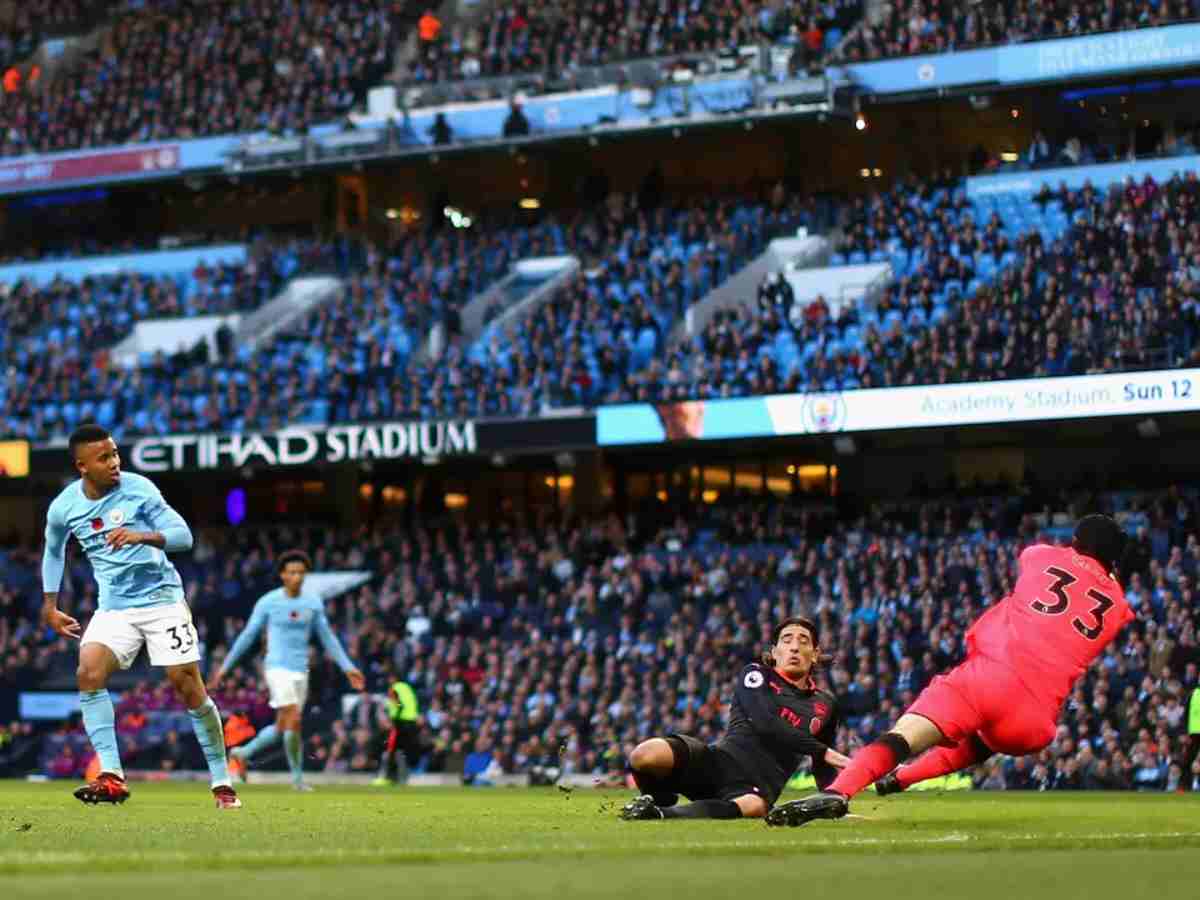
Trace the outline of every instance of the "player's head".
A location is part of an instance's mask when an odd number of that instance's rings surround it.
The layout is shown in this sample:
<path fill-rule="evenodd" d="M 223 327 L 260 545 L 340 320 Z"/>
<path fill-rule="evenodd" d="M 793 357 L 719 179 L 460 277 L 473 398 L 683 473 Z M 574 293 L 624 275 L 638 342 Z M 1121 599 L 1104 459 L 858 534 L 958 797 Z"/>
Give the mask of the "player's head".
<path fill-rule="evenodd" d="M 75 429 L 68 441 L 69 451 L 73 464 L 82 478 L 100 490 L 109 490 L 120 481 L 120 456 L 115 442 L 107 430 L 97 424 L 84 424 Z"/>
<path fill-rule="evenodd" d="M 278 557 L 277 564 L 277 571 L 285 589 L 294 594 L 299 591 L 307 574 L 312 566 L 310 557 L 302 550 L 294 549 L 285 552 Z"/>
<path fill-rule="evenodd" d="M 1080 554 L 1097 560 L 1109 572 L 1115 571 L 1125 549 L 1127 537 L 1115 520 L 1106 515 L 1094 514 L 1083 517 L 1077 524 L 1072 543 L 1073 549 Z"/>
<path fill-rule="evenodd" d="M 818 630 L 814 622 L 806 618 L 798 617 L 791 617 L 778 624 L 773 632 L 772 643 L 767 655 L 767 662 L 791 680 L 803 679 L 810 674 L 818 661 L 820 655 Z"/>

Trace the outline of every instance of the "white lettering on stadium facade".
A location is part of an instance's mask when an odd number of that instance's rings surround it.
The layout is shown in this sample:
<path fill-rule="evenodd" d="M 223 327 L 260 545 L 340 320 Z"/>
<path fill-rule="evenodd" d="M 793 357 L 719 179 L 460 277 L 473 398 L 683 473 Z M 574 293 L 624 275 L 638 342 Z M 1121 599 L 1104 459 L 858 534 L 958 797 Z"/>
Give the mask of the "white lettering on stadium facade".
<path fill-rule="evenodd" d="M 143 473 L 190 469 L 239 468 L 253 462 L 287 466 L 361 460 L 472 454 L 478 451 L 475 422 L 460 422 L 414 422 L 359 426 L 338 426 L 327 429 L 292 427 L 270 434 L 220 435 L 175 435 L 143 438 L 134 443 L 131 454 L 134 467 Z"/>

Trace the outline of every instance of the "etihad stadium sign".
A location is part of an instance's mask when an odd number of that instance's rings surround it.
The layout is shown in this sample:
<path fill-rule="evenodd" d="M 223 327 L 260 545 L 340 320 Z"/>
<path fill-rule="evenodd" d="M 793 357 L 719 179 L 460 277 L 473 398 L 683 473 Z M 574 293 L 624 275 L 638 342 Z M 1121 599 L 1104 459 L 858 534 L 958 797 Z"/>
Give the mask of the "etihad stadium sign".
<path fill-rule="evenodd" d="M 132 468 L 147 473 L 197 469 L 242 468 L 247 465 L 288 466 L 375 460 L 469 455 L 479 452 L 476 424 L 472 421 L 426 422 L 417 421 L 366 425 L 347 425 L 324 428 L 294 426 L 270 433 L 175 435 L 142 438 L 133 443 L 130 453 Z"/>
<path fill-rule="evenodd" d="M 596 421 L 594 413 L 574 408 L 555 415 L 521 419 L 497 418 L 397 421 L 328 425 L 292 425 L 276 431 L 228 433 L 173 434 L 125 437 L 115 433 L 126 467 L 145 474 L 177 472 L 349 464 L 376 461 L 406 461 L 430 465 L 452 459 L 482 455 L 505 456 L 596 448 Z M 61 472 L 69 465 L 65 438 L 30 449 L 30 470 L 38 473 Z"/>

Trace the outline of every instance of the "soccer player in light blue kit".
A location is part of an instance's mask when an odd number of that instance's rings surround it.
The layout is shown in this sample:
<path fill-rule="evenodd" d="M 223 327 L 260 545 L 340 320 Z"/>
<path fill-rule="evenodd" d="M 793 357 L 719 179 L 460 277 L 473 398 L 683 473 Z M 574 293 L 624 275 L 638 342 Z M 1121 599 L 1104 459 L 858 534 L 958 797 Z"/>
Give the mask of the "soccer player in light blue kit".
<path fill-rule="evenodd" d="M 251 647 L 263 629 L 267 630 L 265 673 L 270 695 L 270 704 L 276 711 L 276 723 L 261 730 L 247 745 L 231 751 L 231 767 L 244 773 L 246 764 L 255 754 L 282 739 L 295 790 L 312 790 L 303 780 L 303 759 L 301 735 L 302 713 L 308 690 L 308 666 L 309 644 L 314 631 L 328 654 L 341 668 L 356 691 L 364 690 L 366 680 L 348 656 L 330 627 L 320 595 L 303 589 L 305 578 L 312 565 L 309 557 L 303 551 L 291 550 L 278 557 L 277 568 L 283 586 L 267 593 L 258 600 L 244 629 L 234 642 L 221 666 L 210 676 L 209 689 L 215 690 L 227 671 L 232 669 Z"/>
<path fill-rule="evenodd" d="M 114 723 L 114 708 L 106 685 L 114 671 L 129 668 L 145 644 L 153 666 L 165 667 L 168 679 L 187 708 L 210 771 L 213 796 L 219 809 L 239 808 L 241 803 L 230 784 L 220 714 L 207 694 L 198 666 L 200 658 L 197 636 L 178 573 L 165 554 L 192 548 L 192 534 L 182 517 L 166 503 L 156 486 L 144 476 L 121 472 L 117 446 L 106 430 L 96 425 L 82 425 L 69 438 L 69 452 L 80 477 L 57 496 L 48 509 L 43 562 L 43 622 L 61 635 L 80 640 L 80 623 L 58 608 L 58 595 L 64 570 L 66 541 L 74 534 L 90 561 L 99 590 L 98 609 L 82 636 L 77 676 L 83 722 L 102 769 L 97 779 L 74 792 L 83 803 L 123 803 L 129 796 L 121 764 Z"/>

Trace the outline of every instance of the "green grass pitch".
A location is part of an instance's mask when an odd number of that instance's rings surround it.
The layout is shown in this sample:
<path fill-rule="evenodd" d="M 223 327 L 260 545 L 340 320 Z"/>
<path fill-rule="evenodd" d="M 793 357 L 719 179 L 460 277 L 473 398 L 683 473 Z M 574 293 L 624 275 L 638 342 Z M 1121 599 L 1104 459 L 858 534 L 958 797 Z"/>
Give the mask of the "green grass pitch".
<path fill-rule="evenodd" d="M 760 821 L 620 823 L 614 812 L 630 795 L 621 792 L 494 789 L 480 790 L 327 788 L 302 796 L 278 787 L 246 786 L 242 811 L 217 812 L 203 785 L 133 785 L 133 798 L 123 807 L 84 807 L 70 796 L 71 784 L 0 783 L 0 895 L 4 900 L 106 896 L 120 900 L 229 900 L 240 897 L 332 900 L 338 897 L 514 897 L 530 900 L 637 896 L 655 898 L 829 897 L 838 900 L 950 897 L 968 900 L 1200 898 L 1200 796 L 1112 794 L 922 794 L 881 799 L 866 794 L 852 805 L 853 818 L 792 829 L 767 829 Z"/>

